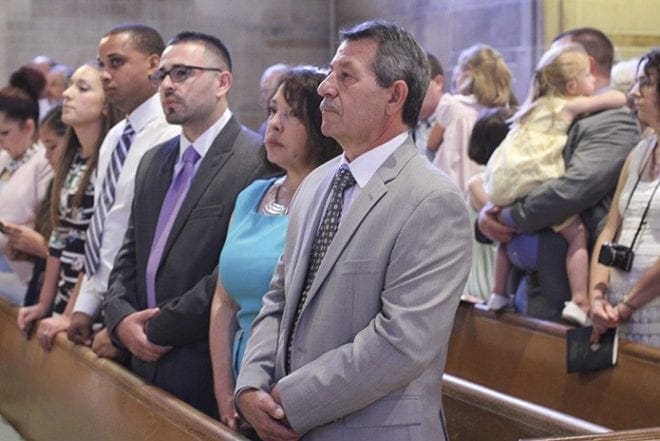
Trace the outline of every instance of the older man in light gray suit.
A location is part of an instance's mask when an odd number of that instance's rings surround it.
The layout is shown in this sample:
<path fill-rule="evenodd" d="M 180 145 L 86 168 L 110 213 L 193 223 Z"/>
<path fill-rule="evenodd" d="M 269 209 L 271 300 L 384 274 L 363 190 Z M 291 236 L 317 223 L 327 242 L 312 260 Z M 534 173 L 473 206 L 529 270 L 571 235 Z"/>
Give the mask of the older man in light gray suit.
<path fill-rule="evenodd" d="M 454 315 L 469 271 L 471 235 L 467 212 L 461 194 L 445 175 L 417 155 L 408 131 L 416 124 L 421 103 L 430 78 L 425 53 L 407 32 L 387 22 L 367 22 L 341 33 L 341 44 L 331 63 L 331 73 L 318 88 L 322 97 L 322 132 L 337 139 L 345 154 L 312 172 L 301 185 L 291 207 L 286 247 L 253 328 L 237 382 L 236 407 L 264 440 L 446 440 L 441 401 L 441 382 Z"/>

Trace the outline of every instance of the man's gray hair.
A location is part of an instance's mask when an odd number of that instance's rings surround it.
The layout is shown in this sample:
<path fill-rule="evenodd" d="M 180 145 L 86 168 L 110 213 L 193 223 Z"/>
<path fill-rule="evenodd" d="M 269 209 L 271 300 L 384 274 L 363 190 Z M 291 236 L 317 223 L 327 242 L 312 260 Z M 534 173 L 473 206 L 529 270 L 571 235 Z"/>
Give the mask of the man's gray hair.
<path fill-rule="evenodd" d="M 416 127 L 422 102 L 427 90 L 430 78 L 430 68 L 426 53 L 417 42 L 411 34 L 399 26 L 389 22 L 377 20 L 364 22 L 351 28 L 345 29 L 340 32 L 340 42 L 367 39 L 371 39 L 379 43 L 373 66 L 373 70 L 376 76 L 378 84 L 382 87 L 388 87 L 398 80 L 404 80 L 408 87 L 408 96 L 403 107 L 403 122 L 410 127 Z"/>

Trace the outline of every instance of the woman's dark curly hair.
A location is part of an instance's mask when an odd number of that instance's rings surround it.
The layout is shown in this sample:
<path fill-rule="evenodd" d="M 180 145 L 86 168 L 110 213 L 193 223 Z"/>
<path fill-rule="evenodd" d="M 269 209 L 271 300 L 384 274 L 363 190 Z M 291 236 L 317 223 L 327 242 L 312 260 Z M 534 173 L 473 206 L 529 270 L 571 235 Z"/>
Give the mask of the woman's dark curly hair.
<path fill-rule="evenodd" d="M 655 81 L 655 88 L 657 96 L 660 97 L 660 48 L 655 48 L 640 58 L 638 66 L 644 65 L 643 71 L 646 77 L 651 81 Z M 655 103 L 660 109 L 660 99 Z"/>
<path fill-rule="evenodd" d="M 342 150 L 338 143 L 332 138 L 327 137 L 321 133 L 321 125 L 322 115 L 319 107 L 322 98 L 317 91 L 319 84 L 326 78 L 327 74 L 314 66 L 298 66 L 292 68 L 284 74 L 276 90 L 283 86 L 283 96 L 288 105 L 292 108 L 293 113 L 305 126 L 308 137 L 308 148 L 315 167 L 340 154 Z"/>
<path fill-rule="evenodd" d="M 39 120 L 39 111 L 38 98 L 46 83 L 44 76 L 38 70 L 25 66 L 12 73 L 10 78 L 9 85 L 0 90 L 0 112 L 4 112 L 7 118 L 18 122 L 22 124 L 29 119 L 33 120 L 36 126 Z"/>

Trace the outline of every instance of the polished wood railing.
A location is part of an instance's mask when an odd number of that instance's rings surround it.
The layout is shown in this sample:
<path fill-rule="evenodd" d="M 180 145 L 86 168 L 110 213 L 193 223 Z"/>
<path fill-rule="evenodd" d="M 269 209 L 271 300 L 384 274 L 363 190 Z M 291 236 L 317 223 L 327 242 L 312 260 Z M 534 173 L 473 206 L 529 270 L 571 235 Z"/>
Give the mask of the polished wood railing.
<path fill-rule="evenodd" d="M 57 335 L 53 350 L 45 353 L 34 339 L 25 340 L 16 327 L 16 310 L 0 297 L 0 412 L 26 439 L 38 441 L 78 440 L 113 441 L 119 440 L 168 441 L 192 440 L 207 441 L 237 441 L 246 439 L 165 392 L 146 383 L 112 361 L 99 358 L 88 348 L 71 344 L 64 334 Z"/>
<path fill-rule="evenodd" d="M 443 385 L 443 399 L 448 431 L 452 441 L 472 441 L 515 440 L 526 437 L 555 436 L 563 436 L 581 434 L 600 434 L 609 431 L 605 427 L 599 426 L 563 413 L 510 396 L 445 373 Z"/>
<path fill-rule="evenodd" d="M 57 337 L 53 349 L 46 354 L 35 340 L 25 340 L 15 325 L 16 309 L 0 298 L 0 413 L 28 440 L 159 440 L 245 440 L 240 436 L 165 392 L 146 383 L 112 361 L 97 358 L 88 348 L 72 345 L 63 334 Z M 474 381 L 448 374 L 444 379 L 443 394 L 448 430 L 453 441 L 501 440 L 605 433 L 607 425 L 598 425 L 573 416 L 561 409 L 551 410 L 546 407 L 479 384 Z M 499 321 L 503 318 L 476 315 L 462 305 L 456 324 L 455 334 L 477 325 L 466 322 L 483 319 Z M 452 348 L 448 365 L 468 363 L 454 351 L 458 348 Z M 462 357 L 471 352 L 462 347 Z"/>
<path fill-rule="evenodd" d="M 445 372 L 503 393 L 593 422 L 597 424 L 619 430 L 627 430 L 660 426 L 660 350 L 635 343 L 621 341 L 619 347 L 618 364 L 613 368 L 586 374 L 566 374 L 565 332 L 568 326 L 508 313 L 498 314 L 478 309 L 467 303 L 461 303 L 454 325 Z"/>
<path fill-rule="evenodd" d="M 660 428 L 651 428 L 650 429 L 623 431 L 619 431 L 610 433 L 595 435 L 588 435 L 558 438 L 554 437 L 550 438 L 537 438 L 522 440 L 520 441 L 656 441 L 660 440 Z"/>

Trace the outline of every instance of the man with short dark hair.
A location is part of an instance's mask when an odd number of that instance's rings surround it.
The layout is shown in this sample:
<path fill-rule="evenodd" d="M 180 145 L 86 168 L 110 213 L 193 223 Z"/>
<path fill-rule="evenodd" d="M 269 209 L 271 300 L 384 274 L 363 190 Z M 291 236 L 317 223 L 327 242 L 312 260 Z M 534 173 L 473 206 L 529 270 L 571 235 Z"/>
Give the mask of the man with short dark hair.
<path fill-rule="evenodd" d="M 98 316 L 108 288 L 108 277 L 125 234 L 133 198 L 135 175 L 140 161 L 146 152 L 155 146 L 179 134 L 180 128 L 167 123 L 160 104 L 156 88 L 150 84 L 148 77 L 158 66 L 164 43 L 159 33 L 153 28 L 140 24 L 127 24 L 112 28 L 100 41 L 98 51 L 98 63 L 101 70 L 101 80 L 108 100 L 127 116 L 108 132 L 99 151 L 94 213 L 86 234 L 84 275 L 75 304 L 68 332 L 69 339 L 76 343 L 90 345 L 99 356 L 114 358 L 120 355 L 112 344 L 105 330 L 93 335 L 91 331 L 92 323 Z"/>
<path fill-rule="evenodd" d="M 639 141 L 639 131 L 633 117 L 626 107 L 595 113 L 575 121 L 569 130 L 564 155 L 566 170 L 563 176 L 546 182 L 509 207 L 495 207 L 488 203 L 481 211 L 478 220 L 478 229 L 490 239 L 501 242 L 508 242 L 507 249 L 521 258 L 517 261 L 524 264 L 527 275 L 520 285 L 516 299 L 516 308 L 522 313 L 544 319 L 561 320 L 564 305 L 571 297 L 565 263 L 567 245 L 564 239 L 549 228 L 576 214 L 580 215 L 589 233 L 590 250 L 597 237 L 609 208 L 620 170 L 629 152 Z M 597 94 L 609 88 L 611 67 L 613 58 L 613 45 L 605 33 L 593 28 L 581 28 L 568 31 L 558 36 L 553 44 L 581 43 L 589 56 Z M 512 236 L 517 231 L 527 234 Z"/>
<path fill-rule="evenodd" d="M 225 239 L 228 223 L 237 194 L 254 179 L 262 175 L 263 166 L 259 154 L 261 140 L 256 134 L 241 126 L 229 109 L 227 95 L 232 84 L 231 59 L 225 45 L 215 37 L 201 33 L 185 32 L 177 35 L 169 42 L 162 55 L 157 69 L 149 76 L 152 84 L 159 87 L 161 102 L 167 121 L 181 126 L 182 135 L 155 147 L 145 155 L 138 169 L 132 209 L 125 238 L 114 265 L 104 306 L 106 325 L 116 344 L 130 351 L 132 371 L 213 417 L 217 414 L 208 344 L 208 329 L 210 305 L 217 279 L 217 258 Z"/>
<path fill-rule="evenodd" d="M 413 131 L 413 137 L 419 153 L 423 156 L 432 161 L 438 148 L 441 144 L 444 132 L 444 127 L 438 118 L 442 101 L 447 99 L 443 93 L 444 83 L 444 71 L 438 59 L 429 52 L 427 56 L 431 71 L 431 75 L 428 87 L 420 109 L 419 120 Z"/>
<path fill-rule="evenodd" d="M 340 45 L 330 65 L 332 70 L 317 90 L 322 97 L 322 133 L 336 139 L 345 153 L 313 171 L 300 186 L 290 209 L 285 249 L 251 333 L 236 385 L 237 408 L 263 439 L 350 440 L 446 440 L 441 400 L 442 375 L 454 316 L 469 270 L 471 234 L 463 197 L 447 176 L 417 154 L 409 132 L 416 123 L 429 78 L 426 55 L 409 33 L 395 25 L 383 22 L 368 22 L 342 32 Z"/>

